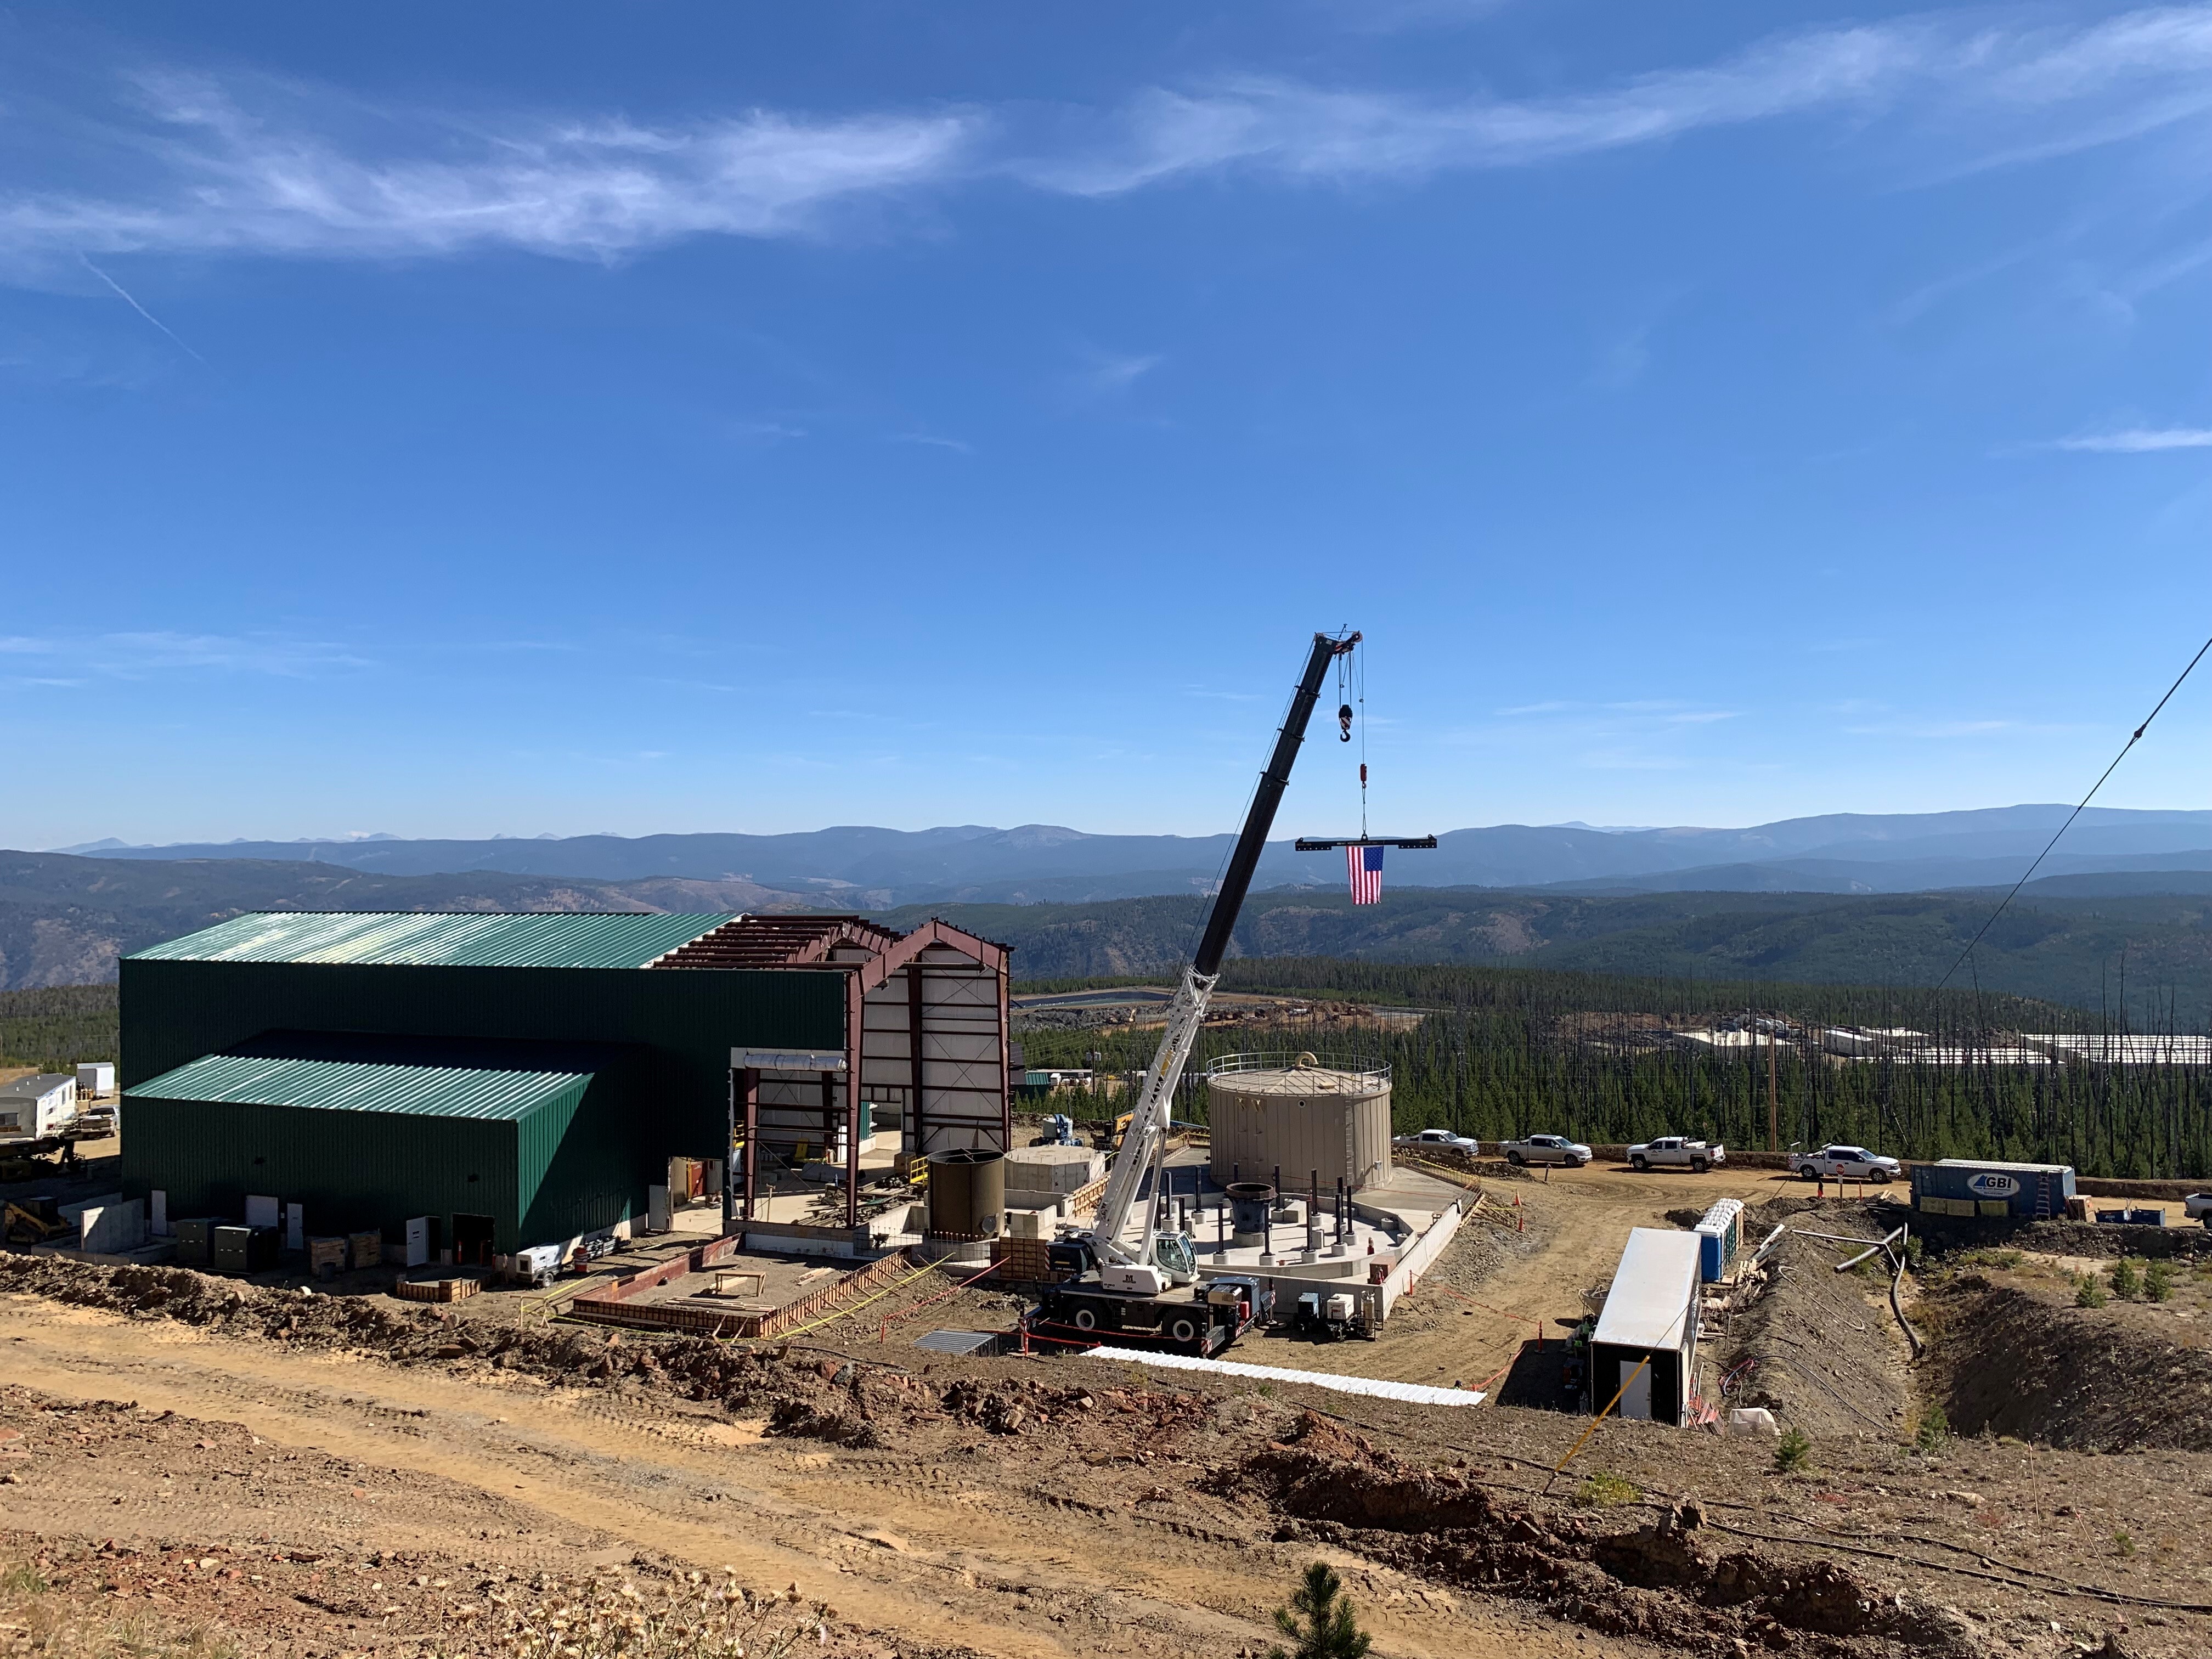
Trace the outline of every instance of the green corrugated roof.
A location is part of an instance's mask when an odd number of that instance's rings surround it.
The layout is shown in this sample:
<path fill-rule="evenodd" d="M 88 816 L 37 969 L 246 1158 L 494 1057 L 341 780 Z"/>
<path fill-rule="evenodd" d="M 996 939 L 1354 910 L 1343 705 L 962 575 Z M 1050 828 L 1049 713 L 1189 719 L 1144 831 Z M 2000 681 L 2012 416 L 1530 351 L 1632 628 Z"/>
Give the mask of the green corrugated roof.
<path fill-rule="evenodd" d="M 179 1066 L 127 1091 L 133 1097 L 513 1121 L 563 1095 L 607 1064 L 619 1061 L 619 1052 L 574 1045 L 352 1036 L 345 1034 L 275 1033 Z"/>
<path fill-rule="evenodd" d="M 729 915 L 251 912 L 194 933 L 131 953 L 131 959 L 371 964 L 602 968 L 640 968 L 733 919 Z"/>

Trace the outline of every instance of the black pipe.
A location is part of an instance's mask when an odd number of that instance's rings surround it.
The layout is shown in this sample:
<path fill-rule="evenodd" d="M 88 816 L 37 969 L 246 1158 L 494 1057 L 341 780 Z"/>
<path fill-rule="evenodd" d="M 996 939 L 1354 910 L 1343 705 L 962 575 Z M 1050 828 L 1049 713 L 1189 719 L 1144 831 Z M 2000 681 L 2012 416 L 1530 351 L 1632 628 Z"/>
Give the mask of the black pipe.
<path fill-rule="evenodd" d="M 1341 641 L 1316 632 L 1308 662 L 1270 758 L 1258 781 L 1246 820 L 1208 918 L 1207 924 L 1192 964 L 1196 974 L 1210 977 L 1218 974 L 1272 825 L 1323 680 L 1334 658 L 1349 653 L 1362 637 L 1356 631 Z"/>

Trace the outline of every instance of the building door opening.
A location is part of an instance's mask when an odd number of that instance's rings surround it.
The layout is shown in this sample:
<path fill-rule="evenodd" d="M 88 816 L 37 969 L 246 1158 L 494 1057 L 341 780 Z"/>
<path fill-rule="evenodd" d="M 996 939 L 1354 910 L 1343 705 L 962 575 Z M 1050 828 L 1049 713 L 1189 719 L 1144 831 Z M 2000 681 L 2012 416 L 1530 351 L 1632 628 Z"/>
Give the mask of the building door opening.
<path fill-rule="evenodd" d="M 1618 1410 L 1620 1418 L 1650 1421 L 1652 1415 L 1652 1369 L 1650 1364 L 1638 1360 L 1623 1359 L 1619 1362 L 1620 1382 L 1624 1387 Z"/>
<path fill-rule="evenodd" d="M 495 1219 L 489 1216 L 456 1213 L 453 1217 L 453 1260 L 455 1265 L 489 1267 L 492 1261 Z"/>

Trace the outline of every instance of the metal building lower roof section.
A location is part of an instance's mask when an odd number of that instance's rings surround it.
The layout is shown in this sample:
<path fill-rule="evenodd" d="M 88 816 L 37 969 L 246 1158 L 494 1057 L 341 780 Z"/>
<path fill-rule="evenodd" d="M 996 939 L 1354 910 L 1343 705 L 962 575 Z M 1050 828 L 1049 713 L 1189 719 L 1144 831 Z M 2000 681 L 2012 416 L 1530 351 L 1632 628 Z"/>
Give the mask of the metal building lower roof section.
<path fill-rule="evenodd" d="M 619 1051 L 565 1044 L 371 1037 L 335 1033 L 276 1033 L 177 1067 L 130 1090 L 131 1096 L 175 1101 L 277 1106 L 513 1121 L 558 1098 L 619 1058 Z"/>
<path fill-rule="evenodd" d="M 643 968 L 734 920 L 730 915 L 672 915 L 655 913 L 423 913 L 267 912 L 245 914 L 191 934 L 131 953 L 130 959 L 386 965 L 581 968 Z"/>
<path fill-rule="evenodd" d="M 1101 1346 L 1086 1351 L 1079 1357 L 1241 1377 L 1272 1382 L 1301 1383 L 1349 1394 L 1429 1405 L 1464 1407 L 1480 1404 L 1486 1397 L 1484 1392 L 1258 1365 L 1179 1354 Z"/>

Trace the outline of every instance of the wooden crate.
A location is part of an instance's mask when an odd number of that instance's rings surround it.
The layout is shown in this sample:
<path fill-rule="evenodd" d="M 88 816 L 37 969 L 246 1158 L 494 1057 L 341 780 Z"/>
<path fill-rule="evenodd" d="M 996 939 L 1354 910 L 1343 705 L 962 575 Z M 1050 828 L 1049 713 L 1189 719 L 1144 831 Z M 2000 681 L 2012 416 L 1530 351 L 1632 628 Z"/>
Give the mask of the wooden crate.
<path fill-rule="evenodd" d="M 382 1261 L 383 1235 L 378 1230 L 350 1233 L 346 1240 L 352 1265 L 356 1268 L 380 1265 Z"/>
<path fill-rule="evenodd" d="M 474 1279 L 460 1278 L 422 1281 L 403 1281 L 394 1285 L 394 1293 L 403 1299 L 417 1302 L 451 1303 L 475 1294 L 481 1288 L 479 1281 Z"/>

